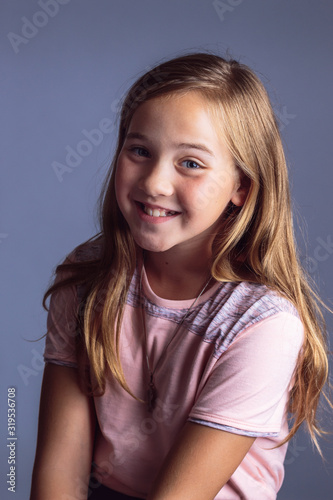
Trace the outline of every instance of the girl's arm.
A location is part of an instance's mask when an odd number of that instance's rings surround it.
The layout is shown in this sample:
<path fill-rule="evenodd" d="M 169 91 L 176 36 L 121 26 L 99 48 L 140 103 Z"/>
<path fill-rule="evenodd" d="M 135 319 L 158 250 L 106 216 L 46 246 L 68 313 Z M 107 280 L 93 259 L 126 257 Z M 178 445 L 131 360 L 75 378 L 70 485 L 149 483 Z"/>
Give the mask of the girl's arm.
<path fill-rule="evenodd" d="M 91 465 L 96 421 L 93 402 L 90 398 L 83 394 L 79 386 L 76 369 L 48 363 L 45 367 L 41 395 L 36 455 L 32 479 L 32 484 L 30 500 L 57 500 L 72 498 L 76 500 L 87 500 L 89 478 Z"/>
<path fill-rule="evenodd" d="M 224 486 L 243 459 L 253 443 L 255 438 L 234 434 L 194 423 L 188 422 L 185 426 L 176 445 L 172 448 L 159 474 L 152 490 L 147 500 L 213 500 L 220 489 Z"/>

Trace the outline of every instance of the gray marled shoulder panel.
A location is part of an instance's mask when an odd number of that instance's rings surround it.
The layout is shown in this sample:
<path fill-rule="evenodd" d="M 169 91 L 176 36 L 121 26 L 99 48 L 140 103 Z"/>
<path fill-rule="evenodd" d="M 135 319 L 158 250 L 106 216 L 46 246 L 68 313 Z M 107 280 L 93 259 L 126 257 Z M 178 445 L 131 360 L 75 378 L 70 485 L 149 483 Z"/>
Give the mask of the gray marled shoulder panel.
<path fill-rule="evenodd" d="M 281 312 L 287 312 L 298 317 L 297 310 L 289 301 L 263 285 L 246 282 L 239 283 L 222 283 L 215 293 L 206 301 L 195 306 L 186 319 L 184 325 L 188 331 L 200 336 L 204 342 L 215 343 L 215 356 L 219 357 L 230 345 L 239 333 L 250 326 L 262 320 Z M 159 306 L 144 297 L 144 306 L 147 314 L 153 316 L 165 319 L 179 324 L 187 309 L 173 309 Z M 138 273 L 136 272 L 133 277 L 126 303 L 134 307 L 139 307 L 140 301 L 138 286 Z"/>

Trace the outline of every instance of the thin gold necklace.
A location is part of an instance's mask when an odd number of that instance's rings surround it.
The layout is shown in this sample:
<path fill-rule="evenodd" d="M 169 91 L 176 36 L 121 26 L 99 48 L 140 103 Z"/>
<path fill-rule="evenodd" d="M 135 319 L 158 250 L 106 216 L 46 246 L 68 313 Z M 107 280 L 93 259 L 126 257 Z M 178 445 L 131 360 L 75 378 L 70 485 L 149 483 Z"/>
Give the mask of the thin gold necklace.
<path fill-rule="evenodd" d="M 147 403 L 148 411 L 151 412 L 154 410 L 156 402 L 157 396 L 157 390 L 154 381 L 154 376 L 157 368 L 161 360 L 164 356 L 169 346 L 176 336 L 188 315 L 198 300 L 207 288 L 212 278 L 211 275 L 201 290 L 199 294 L 194 300 L 182 318 L 180 322 L 177 326 L 171 338 L 164 348 L 154 368 L 152 368 L 149 358 L 148 351 L 148 344 L 146 324 L 145 315 L 144 303 L 144 299 L 142 289 L 142 280 L 144 268 L 144 263 L 143 261 L 141 270 L 139 286 L 141 306 L 142 320 L 143 329 L 144 333 L 144 343 L 145 357 L 149 376 L 149 380 L 147 394 Z"/>

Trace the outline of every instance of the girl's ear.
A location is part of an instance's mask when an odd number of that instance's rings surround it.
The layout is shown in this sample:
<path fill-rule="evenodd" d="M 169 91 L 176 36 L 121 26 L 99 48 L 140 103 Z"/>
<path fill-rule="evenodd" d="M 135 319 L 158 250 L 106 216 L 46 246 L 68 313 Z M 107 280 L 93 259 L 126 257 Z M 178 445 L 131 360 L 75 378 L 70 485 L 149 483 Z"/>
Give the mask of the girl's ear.
<path fill-rule="evenodd" d="M 235 206 L 239 206 L 239 207 L 243 206 L 247 197 L 250 187 L 251 182 L 249 178 L 241 171 L 238 168 L 238 182 L 235 188 L 235 190 L 232 197 L 231 196 L 231 201 Z"/>

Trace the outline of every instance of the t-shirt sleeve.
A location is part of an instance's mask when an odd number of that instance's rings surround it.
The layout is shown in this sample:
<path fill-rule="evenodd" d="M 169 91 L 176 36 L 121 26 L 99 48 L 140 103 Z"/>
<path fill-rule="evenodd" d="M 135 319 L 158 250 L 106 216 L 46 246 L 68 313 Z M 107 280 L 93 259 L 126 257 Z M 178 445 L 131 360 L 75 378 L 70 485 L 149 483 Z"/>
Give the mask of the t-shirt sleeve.
<path fill-rule="evenodd" d="M 189 420 L 236 433 L 256 437 L 278 436 L 285 417 L 290 392 L 293 382 L 293 376 L 297 360 L 303 341 L 303 327 L 299 318 L 288 312 L 280 312 L 249 327 L 239 334 L 227 351 L 223 353 L 212 369 L 199 393 L 189 416 Z"/>
<path fill-rule="evenodd" d="M 77 367 L 76 345 L 77 325 L 77 312 L 78 302 L 76 285 L 75 286 L 64 287 L 52 294 L 50 304 L 47 320 L 47 331 L 45 344 L 44 357 L 45 362 L 49 362 L 66 366 Z M 58 282 L 64 275 L 58 273 L 54 282 Z"/>

